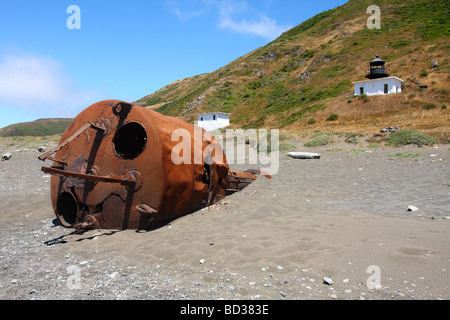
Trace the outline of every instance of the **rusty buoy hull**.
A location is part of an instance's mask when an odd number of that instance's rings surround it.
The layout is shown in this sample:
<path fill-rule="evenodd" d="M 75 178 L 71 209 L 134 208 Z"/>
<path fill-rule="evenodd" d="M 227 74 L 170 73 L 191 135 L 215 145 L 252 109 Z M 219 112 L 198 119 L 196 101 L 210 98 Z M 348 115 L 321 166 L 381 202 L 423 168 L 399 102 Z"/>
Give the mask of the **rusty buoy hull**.
<path fill-rule="evenodd" d="M 51 201 L 57 218 L 62 226 L 69 228 L 84 229 L 131 229 L 148 230 L 159 227 L 172 220 L 218 202 L 228 194 L 241 190 L 257 178 L 254 173 L 230 171 L 219 143 L 201 128 L 185 122 L 177 118 L 169 117 L 148 109 L 122 101 L 109 100 L 97 103 L 87 108 L 74 119 L 64 133 L 58 147 L 38 157 L 43 161 L 48 160 L 53 161 L 53 166 L 41 168 L 44 172 L 52 174 L 51 185 Z"/>

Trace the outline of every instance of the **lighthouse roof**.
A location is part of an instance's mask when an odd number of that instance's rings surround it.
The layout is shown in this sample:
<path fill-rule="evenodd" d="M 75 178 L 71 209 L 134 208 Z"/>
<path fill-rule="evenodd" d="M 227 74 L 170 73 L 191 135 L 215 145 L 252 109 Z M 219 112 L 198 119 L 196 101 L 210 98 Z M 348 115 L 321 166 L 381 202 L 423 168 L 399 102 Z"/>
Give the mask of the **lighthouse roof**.
<path fill-rule="evenodd" d="M 376 59 L 375 59 L 371 62 L 369 63 L 372 65 L 380 65 L 385 64 L 385 61 L 379 58 L 378 54 L 376 57 Z"/>

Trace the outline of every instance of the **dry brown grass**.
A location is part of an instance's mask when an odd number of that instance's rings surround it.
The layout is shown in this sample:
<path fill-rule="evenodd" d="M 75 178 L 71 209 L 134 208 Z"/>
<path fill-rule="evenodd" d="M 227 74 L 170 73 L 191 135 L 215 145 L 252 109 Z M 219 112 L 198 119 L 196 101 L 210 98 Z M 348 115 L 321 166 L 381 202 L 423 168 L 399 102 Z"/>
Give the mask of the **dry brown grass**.
<path fill-rule="evenodd" d="M 334 131 L 360 132 L 366 134 L 372 134 L 378 132 L 382 128 L 398 126 L 402 128 L 409 128 L 422 131 L 427 133 L 446 137 L 450 137 L 450 108 L 444 109 L 439 105 L 434 109 L 424 111 L 423 106 L 426 102 L 415 98 L 413 100 L 409 99 L 406 93 L 383 96 L 375 96 L 369 97 L 366 103 L 360 97 L 348 98 L 338 98 L 328 103 L 326 109 L 311 116 L 317 121 L 312 125 L 308 125 L 307 122 L 310 117 L 296 123 L 289 127 L 289 130 L 311 130 Z M 325 120 L 332 114 L 337 114 L 339 117 L 337 121 L 329 121 Z"/>

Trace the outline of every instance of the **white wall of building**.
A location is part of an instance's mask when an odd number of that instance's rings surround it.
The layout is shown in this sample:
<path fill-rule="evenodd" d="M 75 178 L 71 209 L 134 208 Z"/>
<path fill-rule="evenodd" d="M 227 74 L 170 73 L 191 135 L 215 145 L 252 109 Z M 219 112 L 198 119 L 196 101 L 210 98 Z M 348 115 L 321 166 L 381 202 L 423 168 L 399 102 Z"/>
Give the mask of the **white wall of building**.
<path fill-rule="evenodd" d="M 198 117 L 198 121 L 197 125 L 201 127 L 207 131 L 211 131 L 222 128 L 228 127 L 230 124 L 230 117 L 228 114 L 222 113 L 211 113 L 207 114 L 199 114 Z"/>
<path fill-rule="evenodd" d="M 361 95 L 361 87 L 363 91 L 362 93 L 368 95 L 366 96 L 379 95 L 400 93 L 402 90 L 401 86 L 404 81 L 396 77 L 389 77 L 385 78 L 375 79 L 371 80 L 354 82 L 354 95 L 356 96 Z M 387 84 L 387 91 L 385 91 L 385 87 Z"/>

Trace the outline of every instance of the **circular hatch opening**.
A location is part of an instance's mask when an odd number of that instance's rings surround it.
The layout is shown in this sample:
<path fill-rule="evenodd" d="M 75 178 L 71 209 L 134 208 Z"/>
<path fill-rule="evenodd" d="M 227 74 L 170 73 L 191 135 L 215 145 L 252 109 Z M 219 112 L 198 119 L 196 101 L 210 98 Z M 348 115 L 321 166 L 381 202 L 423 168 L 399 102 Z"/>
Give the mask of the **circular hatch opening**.
<path fill-rule="evenodd" d="M 115 150 L 118 156 L 122 158 L 127 160 L 131 160 L 137 158 L 144 150 L 146 146 L 147 142 L 147 136 L 145 128 L 139 123 L 133 122 L 124 125 L 118 130 L 114 139 L 114 144 Z"/>

